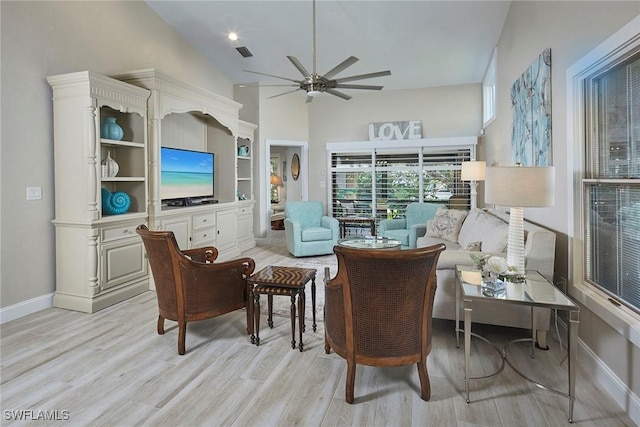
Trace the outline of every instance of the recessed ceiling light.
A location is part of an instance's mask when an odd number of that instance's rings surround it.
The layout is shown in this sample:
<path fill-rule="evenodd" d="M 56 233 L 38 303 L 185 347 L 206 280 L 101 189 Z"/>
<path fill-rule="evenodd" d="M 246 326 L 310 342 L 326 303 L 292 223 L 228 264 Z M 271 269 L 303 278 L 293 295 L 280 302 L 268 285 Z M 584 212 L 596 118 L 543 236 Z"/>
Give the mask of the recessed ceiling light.
<path fill-rule="evenodd" d="M 233 41 L 239 40 L 238 39 L 238 34 L 234 32 L 229 32 L 228 34 L 228 38 Z"/>

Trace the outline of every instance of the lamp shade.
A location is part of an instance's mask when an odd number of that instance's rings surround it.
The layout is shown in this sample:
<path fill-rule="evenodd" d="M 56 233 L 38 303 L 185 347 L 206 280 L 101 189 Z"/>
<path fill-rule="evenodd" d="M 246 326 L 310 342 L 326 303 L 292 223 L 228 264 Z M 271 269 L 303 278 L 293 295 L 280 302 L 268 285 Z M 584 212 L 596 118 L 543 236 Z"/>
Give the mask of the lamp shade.
<path fill-rule="evenodd" d="M 283 186 L 283 182 L 279 175 L 271 175 L 270 178 L 270 184 L 273 185 L 279 186 Z"/>
<path fill-rule="evenodd" d="M 461 181 L 485 181 L 485 175 L 486 163 L 483 161 L 470 161 L 466 162 L 461 162 Z"/>
<path fill-rule="evenodd" d="M 485 187 L 485 202 L 490 204 L 514 207 L 538 207 L 553 206 L 554 200 L 555 167 L 540 167 L 508 166 L 506 167 L 492 167 L 486 168 Z"/>

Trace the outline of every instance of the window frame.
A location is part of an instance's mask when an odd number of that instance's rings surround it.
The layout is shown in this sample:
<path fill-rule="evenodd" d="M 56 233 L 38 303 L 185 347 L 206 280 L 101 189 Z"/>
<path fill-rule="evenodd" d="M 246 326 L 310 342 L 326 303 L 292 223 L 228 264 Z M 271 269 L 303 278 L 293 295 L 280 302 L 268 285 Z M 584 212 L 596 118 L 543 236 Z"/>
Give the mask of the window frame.
<path fill-rule="evenodd" d="M 588 178 L 585 163 L 588 159 L 586 148 L 586 126 L 587 114 L 585 87 L 586 81 L 605 66 L 615 64 L 640 46 L 640 34 L 637 30 L 640 26 L 640 16 L 638 16 L 567 69 L 567 185 L 569 201 L 567 215 L 569 239 L 568 250 L 568 258 L 570 262 L 568 276 L 568 290 L 570 295 L 636 346 L 640 346 L 640 314 L 625 306 L 613 304 L 608 294 L 585 280 L 584 233 L 585 233 L 583 188 L 584 182 Z"/>
<path fill-rule="evenodd" d="M 377 190 L 375 174 L 385 170 L 394 169 L 392 166 L 385 168 L 376 166 L 377 156 L 383 157 L 392 153 L 417 153 L 418 165 L 394 168 L 399 171 L 404 170 L 418 171 L 420 177 L 418 194 L 420 199 L 424 199 L 424 172 L 430 169 L 431 165 L 427 162 L 423 162 L 423 156 L 429 153 L 452 152 L 456 150 L 468 151 L 468 160 L 475 158 L 478 137 L 453 137 L 451 138 L 433 138 L 414 140 L 375 141 L 345 142 L 326 143 L 327 161 L 327 203 L 329 215 L 333 215 L 339 199 L 334 200 L 333 183 L 334 172 L 363 172 L 372 174 L 371 203 L 370 209 L 376 211 L 376 223 L 381 219 L 378 211 Z M 352 167 L 342 164 L 333 166 L 334 155 L 351 155 L 366 157 L 370 156 L 371 164 Z M 458 165 L 450 169 L 459 172 L 462 166 Z M 401 216 L 404 212 L 398 212 Z"/>
<path fill-rule="evenodd" d="M 493 51 L 483 78 L 482 86 L 483 102 L 483 128 L 485 128 L 495 120 L 496 116 L 496 91 L 497 69 L 497 45 L 493 50 Z"/>

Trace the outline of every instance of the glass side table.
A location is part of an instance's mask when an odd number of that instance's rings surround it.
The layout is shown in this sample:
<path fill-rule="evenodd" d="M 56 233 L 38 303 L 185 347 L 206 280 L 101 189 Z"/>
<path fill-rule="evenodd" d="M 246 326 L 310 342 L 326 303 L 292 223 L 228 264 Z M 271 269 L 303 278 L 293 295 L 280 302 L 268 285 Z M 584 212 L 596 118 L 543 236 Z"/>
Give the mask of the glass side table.
<path fill-rule="evenodd" d="M 398 240 L 381 237 L 370 236 L 366 236 L 361 238 L 347 238 L 338 240 L 338 245 L 351 248 L 362 249 L 401 249 L 401 242 Z"/>
<path fill-rule="evenodd" d="M 464 312 L 465 387 L 466 401 L 470 404 L 469 387 L 470 381 L 491 378 L 497 375 L 503 370 L 505 363 L 526 380 L 541 388 L 569 399 L 569 413 L 568 420 L 572 423 L 575 398 L 575 380 L 577 345 L 577 333 L 579 322 L 579 307 L 567 296 L 548 281 L 536 271 L 526 271 L 526 281 L 522 283 L 507 283 L 505 292 L 496 297 L 484 295 L 481 288 L 481 272 L 476 266 L 461 266 L 457 265 L 456 270 L 457 285 L 456 290 L 456 342 L 459 347 L 460 320 L 459 316 L 461 304 L 463 304 Z M 530 356 L 534 358 L 535 331 L 533 321 L 533 307 L 542 307 L 567 311 L 569 315 L 568 346 L 568 393 L 561 392 L 539 383 L 523 374 L 508 358 L 507 349 L 510 345 L 519 342 L 530 342 Z M 471 332 L 472 322 L 473 301 L 489 300 L 497 303 L 523 305 L 530 307 L 531 311 L 531 323 L 532 337 L 513 340 L 500 349 L 487 339 Z M 501 356 L 501 365 L 495 373 L 479 377 L 471 377 L 469 368 L 471 341 L 472 336 L 478 338 L 492 346 Z"/>

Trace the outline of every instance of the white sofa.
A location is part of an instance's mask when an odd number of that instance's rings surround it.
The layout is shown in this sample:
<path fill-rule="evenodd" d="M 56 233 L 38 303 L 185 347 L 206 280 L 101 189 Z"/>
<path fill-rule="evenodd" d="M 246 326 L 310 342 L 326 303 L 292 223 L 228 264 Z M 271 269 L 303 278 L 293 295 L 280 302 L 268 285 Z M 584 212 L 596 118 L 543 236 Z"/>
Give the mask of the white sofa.
<path fill-rule="evenodd" d="M 458 232 L 447 235 L 445 239 L 441 237 L 434 237 L 433 229 L 428 226 L 426 236 L 417 239 L 417 247 L 423 247 L 438 243 L 444 243 L 448 248 L 440 254 L 437 270 L 437 288 L 432 317 L 455 320 L 455 290 L 456 284 L 455 265 L 474 265 L 470 254 L 493 254 L 506 256 L 506 252 L 509 215 L 493 210 L 472 210 L 464 218 Z M 553 282 L 555 247 L 555 233 L 525 221 L 525 269 L 536 270 L 548 280 Z M 474 302 L 473 322 L 530 329 L 531 325 L 531 313 L 529 308 L 523 306 L 490 302 Z M 546 333 L 550 325 L 550 310 L 536 308 L 533 314 L 539 347 L 546 347 Z M 480 245 L 481 252 L 466 250 Z M 464 318 L 460 309 L 460 319 Z"/>

